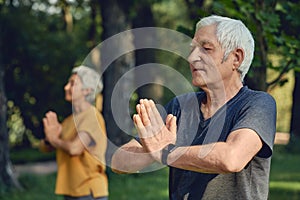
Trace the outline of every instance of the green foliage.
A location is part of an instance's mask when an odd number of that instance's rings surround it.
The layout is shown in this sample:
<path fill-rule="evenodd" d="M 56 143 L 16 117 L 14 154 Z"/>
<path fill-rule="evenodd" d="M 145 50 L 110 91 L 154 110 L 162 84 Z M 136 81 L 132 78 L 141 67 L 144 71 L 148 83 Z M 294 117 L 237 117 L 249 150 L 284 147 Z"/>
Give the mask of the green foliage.
<path fill-rule="evenodd" d="M 1 48 L 2 58 L 1 63 L 3 63 L 5 68 L 5 84 L 8 101 L 8 103 L 15 105 L 9 108 L 9 112 L 8 122 L 10 130 L 11 138 L 16 138 L 31 132 L 37 137 L 43 137 L 41 120 L 47 110 L 53 110 L 57 112 L 61 118 L 71 113 L 70 106 L 64 100 L 64 93 L 63 88 L 74 65 L 78 65 L 84 58 L 88 54 L 90 46 L 88 35 L 89 28 L 91 21 L 89 18 L 89 12 L 83 2 L 70 5 L 72 10 L 77 12 L 73 20 L 74 24 L 72 33 L 65 30 L 64 17 L 58 3 L 58 5 L 51 5 L 44 1 L 28 1 L 27 3 L 11 4 L 2 5 L 0 12 L 0 26 L 3 30 L 2 34 L 1 43 L 4 48 Z M 19 115 L 18 128 L 16 121 L 16 115 Z M 16 108 L 20 109 L 16 113 Z"/>

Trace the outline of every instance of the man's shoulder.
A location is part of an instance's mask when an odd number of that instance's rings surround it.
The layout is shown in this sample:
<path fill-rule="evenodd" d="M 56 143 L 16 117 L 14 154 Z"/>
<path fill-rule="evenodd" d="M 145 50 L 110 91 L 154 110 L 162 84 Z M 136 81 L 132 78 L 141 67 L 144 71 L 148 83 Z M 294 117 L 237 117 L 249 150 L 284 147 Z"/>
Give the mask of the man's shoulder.
<path fill-rule="evenodd" d="M 205 97 L 205 93 L 201 91 L 199 92 L 191 92 L 182 94 L 175 97 L 175 99 L 176 99 L 181 102 L 188 102 L 197 100 L 198 101 Z"/>
<path fill-rule="evenodd" d="M 199 110 L 199 107 L 201 100 L 205 94 L 202 92 L 189 92 L 191 93 L 187 93 L 179 95 L 171 99 L 165 106 L 167 113 L 172 113 L 175 115 L 180 115 L 181 111 L 186 110 L 190 110 L 188 111 L 195 110 L 195 111 Z"/>
<path fill-rule="evenodd" d="M 274 104 L 276 103 L 274 97 L 268 93 L 264 91 L 256 90 L 251 89 L 245 86 L 244 95 L 247 99 L 252 100 L 254 100 L 251 102 L 256 103 L 262 102 L 266 103 L 266 102 L 270 103 L 274 103 Z"/>

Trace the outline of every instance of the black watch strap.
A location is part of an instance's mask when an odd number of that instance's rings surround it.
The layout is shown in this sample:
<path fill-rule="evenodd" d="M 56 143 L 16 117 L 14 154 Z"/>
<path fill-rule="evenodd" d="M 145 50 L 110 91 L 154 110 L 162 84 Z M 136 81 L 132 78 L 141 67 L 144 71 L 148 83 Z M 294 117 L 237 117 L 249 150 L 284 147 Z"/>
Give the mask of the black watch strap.
<path fill-rule="evenodd" d="M 165 165 L 168 165 L 167 162 L 168 155 L 177 148 L 177 146 L 173 144 L 168 144 L 167 146 L 162 149 L 161 163 Z"/>

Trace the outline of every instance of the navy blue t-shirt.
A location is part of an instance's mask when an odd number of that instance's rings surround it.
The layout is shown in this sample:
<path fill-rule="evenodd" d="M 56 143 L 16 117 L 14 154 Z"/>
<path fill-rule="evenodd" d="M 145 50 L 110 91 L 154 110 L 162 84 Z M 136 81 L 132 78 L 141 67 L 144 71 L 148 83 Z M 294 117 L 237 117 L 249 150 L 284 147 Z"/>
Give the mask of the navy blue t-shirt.
<path fill-rule="evenodd" d="M 267 199 L 268 194 L 270 162 L 276 129 L 276 104 L 273 98 L 268 94 L 264 92 L 256 91 L 250 89 L 245 85 L 234 98 L 230 100 L 214 114 L 211 118 L 204 120 L 199 106 L 204 98 L 206 97 L 204 92 L 190 93 L 179 96 L 171 100 L 165 107 L 168 114 L 172 114 L 177 116 L 177 146 L 187 146 L 213 143 L 219 141 L 225 141 L 230 133 L 235 130 L 243 128 L 248 128 L 254 130 L 260 137 L 263 142 L 263 147 L 241 172 L 229 174 L 208 174 L 179 169 L 170 166 L 169 183 L 169 191 L 170 199 L 174 200 L 191 199 L 232 199 Z"/>

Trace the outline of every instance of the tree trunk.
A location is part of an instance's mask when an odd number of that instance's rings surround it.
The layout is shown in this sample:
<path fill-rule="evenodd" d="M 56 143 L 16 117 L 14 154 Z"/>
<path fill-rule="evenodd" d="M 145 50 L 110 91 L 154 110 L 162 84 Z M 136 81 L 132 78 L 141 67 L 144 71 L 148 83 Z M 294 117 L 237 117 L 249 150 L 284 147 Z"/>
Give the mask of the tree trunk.
<path fill-rule="evenodd" d="M 153 15 L 151 8 L 151 5 L 148 3 L 143 3 L 145 4 L 138 3 L 135 8 L 136 12 L 135 16 L 133 19 L 133 28 L 150 27 L 154 27 L 155 25 Z M 164 89 L 162 85 L 156 84 L 149 84 L 138 88 L 137 91 L 139 99 L 144 98 L 149 98 L 153 99 L 156 103 L 161 103 L 161 100 L 163 96 L 163 91 Z M 144 64 L 151 63 L 156 63 L 155 58 L 155 50 L 153 49 L 139 49 L 141 50 L 136 50 L 135 55 L 136 67 L 137 67 Z M 161 77 L 155 73 L 151 73 L 151 71 L 150 70 L 150 74 L 146 74 L 151 77 L 149 78 L 152 80 L 156 83 L 160 83 Z M 143 82 L 144 77 L 138 76 L 136 76 L 136 82 L 139 83 Z M 133 40 L 135 41 L 133 42 L 139 42 L 137 41 Z"/>
<path fill-rule="evenodd" d="M 294 136 L 300 139 L 300 122 L 299 124 L 300 118 L 300 103 L 299 105 L 300 99 L 300 72 L 295 72 L 295 84 L 293 94 L 292 114 L 291 122 L 290 133 Z"/>
<path fill-rule="evenodd" d="M 12 188 L 15 188 L 22 189 L 22 188 L 18 181 L 13 172 L 12 165 L 9 156 L 9 143 L 7 125 L 6 126 L 7 120 L 7 100 L 5 91 L 4 82 L 5 69 L 3 65 L 2 55 L 3 45 L 2 39 L 2 35 L 4 31 L 4 25 L 2 21 L 0 21 L 0 194 Z M 2 9 L 1 7 L 0 9 L 0 13 L 1 13 Z"/>
<path fill-rule="evenodd" d="M 7 118 L 7 112 L 6 97 L 4 87 L 4 68 L 1 62 L 0 63 L 0 193 L 4 192 L 9 189 L 14 188 L 22 189 L 20 188 L 22 188 L 18 182 L 13 172 L 12 165 L 9 156 L 9 146 L 8 133 L 6 124 Z M 0 56 L 1 58 L 1 53 Z"/>
<path fill-rule="evenodd" d="M 97 39 L 96 37 L 98 36 L 97 33 L 97 26 L 98 26 L 96 18 L 97 18 L 97 11 L 99 6 L 98 5 L 97 1 L 92 1 L 90 2 L 91 12 L 91 20 L 92 22 L 89 29 L 88 35 L 88 39 L 91 43 L 92 48 L 93 47 L 97 45 L 96 43 Z"/>
<path fill-rule="evenodd" d="M 122 76 L 129 70 L 134 67 L 134 53 L 127 53 L 127 54 L 120 56 L 105 70 L 103 78 L 104 87 L 103 94 L 103 112 L 106 123 L 107 133 L 109 139 L 113 144 L 118 146 L 125 143 L 130 139 L 129 134 L 126 130 L 131 130 L 133 128 L 133 124 L 130 116 L 125 115 L 122 113 L 118 113 L 116 117 L 122 120 L 123 127 L 121 127 L 117 124 L 112 111 L 112 93 L 115 88 L 116 84 Z M 108 1 L 104 0 L 100 2 L 103 27 L 102 40 L 104 41 L 110 37 L 115 35 L 123 31 L 131 29 L 131 25 L 128 19 L 128 12 L 126 9 L 126 5 L 121 5 L 125 2 L 114 0 Z M 110 53 L 122 52 L 126 49 L 130 48 L 131 50 L 133 47 L 133 41 L 132 36 L 129 31 L 124 38 L 117 41 L 110 41 L 109 48 L 113 51 Z M 119 88 L 121 92 L 117 93 L 118 99 L 115 101 L 121 101 L 128 98 L 128 84 L 132 84 L 134 81 L 134 77 L 128 77 L 126 84 L 120 85 L 121 89 Z M 107 52 L 101 52 L 101 63 L 105 62 L 104 54 L 107 54 Z M 124 132 L 124 127 L 126 129 Z"/>
<path fill-rule="evenodd" d="M 70 6 L 66 0 L 63 0 L 62 3 L 62 11 L 64 19 L 65 27 L 65 28 L 67 32 L 67 33 L 71 33 L 73 30 L 73 18 L 70 8 Z"/>

